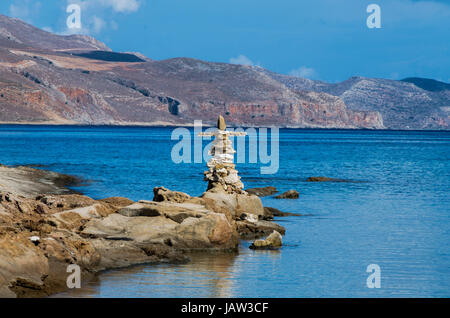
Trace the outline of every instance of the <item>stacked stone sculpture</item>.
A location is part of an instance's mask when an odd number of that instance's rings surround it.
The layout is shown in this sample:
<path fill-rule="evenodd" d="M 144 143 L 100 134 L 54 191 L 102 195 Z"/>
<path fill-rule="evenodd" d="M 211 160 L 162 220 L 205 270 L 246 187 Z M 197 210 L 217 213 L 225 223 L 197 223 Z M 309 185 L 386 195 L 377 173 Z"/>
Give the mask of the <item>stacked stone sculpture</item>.
<path fill-rule="evenodd" d="M 215 140 L 213 141 L 211 149 L 209 153 L 212 157 L 207 164 L 209 170 L 204 172 L 205 180 L 208 181 L 208 190 L 215 188 L 220 187 L 227 193 L 245 193 L 243 184 L 238 176 L 238 172 L 235 168 L 234 159 L 234 155 L 235 151 L 232 146 L 232 143 L 228 136 L 245 136 L 246 132 L 232 132 L 226 130 L 226 124 L 223 117 L 219 115 L 217 127 L 217 131 L 210 133 L 203 132 L 198 135 L 203 136 L 214 136 Z"/>

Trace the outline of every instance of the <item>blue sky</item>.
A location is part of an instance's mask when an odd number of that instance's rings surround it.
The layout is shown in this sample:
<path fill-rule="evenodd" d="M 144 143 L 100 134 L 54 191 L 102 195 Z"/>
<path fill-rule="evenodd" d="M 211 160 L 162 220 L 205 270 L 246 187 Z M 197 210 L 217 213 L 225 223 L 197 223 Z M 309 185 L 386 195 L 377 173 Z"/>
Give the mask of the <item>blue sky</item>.
<path fill-rule="evenodd" d="M 88 34 L 104 42 L 115 51 L 132 51 L 139 52 L 153 59 L 163 59 L 175 57 L 191 57 L 210 61 L 229 62 L 259 65 L 273 71 L 332 82 L 341 81 L 353 76 L 378 77 L 396 79 L 413 76 L 427 77 L 450 82 L 450 0 L 434 1 L 392 0 L 181 0 L 1 0 L 0 13 L 20 18 L 36 26 L 56 33 L 67 34 L 66 20 L 68 15 L 66 8 L 69 3 L 79 3 L 82 9 L 81 19 L 83 28 L 80 32 Z M 368 15 L 366 7 L 373 2 L 381 7 L 381 29 L 369 29 L 366 24 Z"/>

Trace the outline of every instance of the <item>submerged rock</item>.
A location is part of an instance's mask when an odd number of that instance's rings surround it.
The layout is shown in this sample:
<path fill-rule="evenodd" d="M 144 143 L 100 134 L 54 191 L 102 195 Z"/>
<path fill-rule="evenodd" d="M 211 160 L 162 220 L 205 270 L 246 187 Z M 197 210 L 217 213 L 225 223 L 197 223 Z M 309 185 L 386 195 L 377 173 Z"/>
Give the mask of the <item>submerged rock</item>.
<path fill-rule="evenodd" d="M 265 214 L 266 216 L 270 216 L 273 218 L 274 216 L 278 217 L 291 216 L 302 216 L 302 214 L 296 213 L 284 212 L 272 207 L 264 207 Z"/>
<path fill-rule="evenodd" d="M 356 182 L 354 181 L 348 180 L 346 179 L 332 178 L 321 176 L 317 177 L 309 177 L 305 180 L 308 182 Z"/>
<path fill-rule="evenodd" d="M 299 194 L 298 191 L 294 190 L 289 190 L 277 196 L 274 197 L 277 199 L 295 199 L 299 198 Z"/>
<path fill-rule="evenodd" d="M 252 188 L 246 189 L 246 192 L 250 194 L 256 195 L 260 197 L 264 197 L 267 196 L 272 195 L 278 192 L 278 191 L 275 187 L 271 186 L 266 186 L 268 187 L 262 187 Z"/>
<path fill-rule="evenodd" d="M 266 239 L 262 240 L 258 240 L 254 241 L 250 247 L 252 249 L 277 249 L 281 247 L 282 245 L 282 236 L 279 232 L 275 231 L 273 231 Z"/>

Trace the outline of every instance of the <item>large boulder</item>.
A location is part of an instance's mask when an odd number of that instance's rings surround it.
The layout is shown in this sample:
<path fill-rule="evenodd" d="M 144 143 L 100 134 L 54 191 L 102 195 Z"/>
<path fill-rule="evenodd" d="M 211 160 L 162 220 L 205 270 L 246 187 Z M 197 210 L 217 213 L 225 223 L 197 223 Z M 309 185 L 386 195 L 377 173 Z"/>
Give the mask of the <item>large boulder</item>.
<path fill-rule="evenodd" d="M 206 191 L 201 197 L 204 201 L 207 208 L 212 210 L 216 212 L 225 214 L 229 218 L 236 219 L 234 218 L 239 218 L 242 213 L 250 214 L 254 214 L 260 217 L 264 217 L 264 208 L 260 199 L 258 196 L 245 193 L 242 194 L 238 193 L 228 193 L 221 191 Z"/>
<path fill-rule="evenodd" d="M 171 218 L 164 215 L 152 217 L 144 217 L 140 216 L 132 217 L 127 217 L 120 214 L 112 214 L 105 218 L 101 219 L 93 219 L 87 223 L 81 234 L 85 237 L 96 238 L 101 238 L 111 240 L 132 241 L 138 244 L 161 244 L 173 247 L 177 249 L 208 249 L 212 248 L 221 249 L 233 249 L 237 247 L 238 242 L 237 235 L 232 226 L 223 214 L 211 212 L 194 214 L 195 210 L 183 213 L 193 213 L 184 218 L 180 218 L 174 221 L 175 215 Z"/>
<path fill-rule="evenodd" d="M 277 196 L 274 197 L 277 199 L 297 199 L 299 198 L 299 194 L 298 191 L 294 190 L 289 190 Z"/>
<path fill-rule="evenodd" d="M 190 249 L 214 248 L 219 249 L 236 249 L 238 245 L 238 236 L 224 214 L 218 213 L 210 213 L 206 216 L 201 218 L 194 218 L 190 217 L 186 219 L 175 228 L 176 237 L 173 243 L 175 247 Z"/>

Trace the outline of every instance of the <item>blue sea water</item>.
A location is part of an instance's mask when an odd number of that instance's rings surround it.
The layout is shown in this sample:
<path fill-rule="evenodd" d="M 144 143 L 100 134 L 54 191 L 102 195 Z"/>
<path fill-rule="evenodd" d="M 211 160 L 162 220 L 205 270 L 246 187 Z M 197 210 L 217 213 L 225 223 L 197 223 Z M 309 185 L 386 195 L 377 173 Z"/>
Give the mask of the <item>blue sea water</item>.
<path fill-rule="evenodd" d="M 253 251 L 248 248 L 250 242 L 243 241 L 239 254 L 193 254 L 191 263 L 183 265 L 149 265 L 105 272 L 96 280 L 84 285 L 81 289 L 64 293 L 58 296 L 121 297 L 413 297 L 450 297 L 450 132 L 315 130 L 281 129 L 279 140 L 279 171 L 272 175 L 260 175 L 260 164 L 239 164 L 237 168 L 246 187 L 275 186 L 281 191 L 296 189 L 300 192 L 299 200 L 277 200 L 270 197 L 262 199 L 264 205 L 305 215 L 280 218 L 275 220 L 286 227 L 285 246 L 279 251 Z M 122 196 L 136 200 L 153 198 L 152 188 L 161 185 L 198 196 L 207 188 L 202 176 L 206 163 L 174 164 L 171 159 L 171 150 L 176 141 L 170 139 L 172 128 L 116 127 L 24 126 L 4 125 L 0 127 L 0 163 L 10 165 L 42 165 L 42 168 L 79 176 L 89 180 L 88 184 L 76 189 L 95 198 Z M 381 269 L 381 288 L 367 288 L 368 264 L 378 264 Z M 325 176 L 359 181 L 346 183 L 328 182 L 310 183 L 304 181 L 311 176 Z"/>

